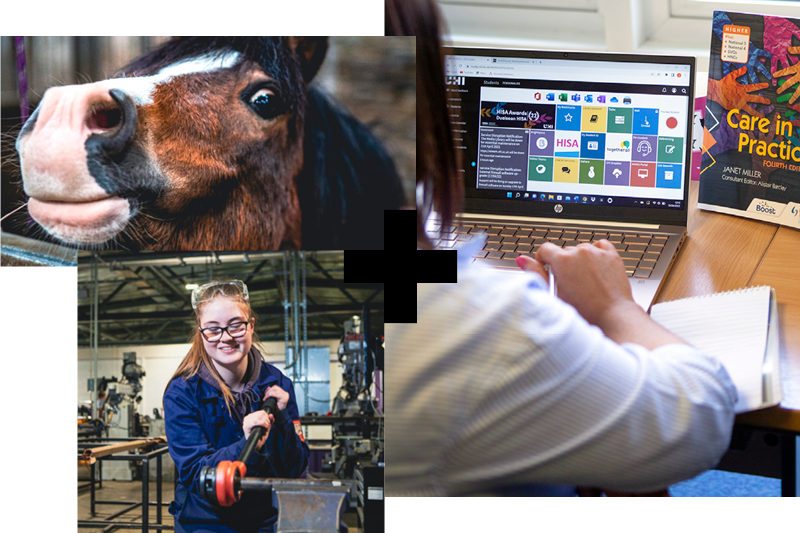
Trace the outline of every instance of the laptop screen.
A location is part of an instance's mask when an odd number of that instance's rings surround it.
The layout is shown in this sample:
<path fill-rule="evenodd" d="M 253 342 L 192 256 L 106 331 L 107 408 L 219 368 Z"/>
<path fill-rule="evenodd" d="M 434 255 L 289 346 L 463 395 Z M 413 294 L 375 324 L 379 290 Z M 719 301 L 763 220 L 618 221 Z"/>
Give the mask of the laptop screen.
<path fill-rule="evenodd" d="M 460 169 L 464 182 L 467 212 L 681 224 L 685 224 L 690 168 L 694 80 L 694 58 L 462 48 L 445 48 L 446 89 L 456 147 L 460 153 Z"/>

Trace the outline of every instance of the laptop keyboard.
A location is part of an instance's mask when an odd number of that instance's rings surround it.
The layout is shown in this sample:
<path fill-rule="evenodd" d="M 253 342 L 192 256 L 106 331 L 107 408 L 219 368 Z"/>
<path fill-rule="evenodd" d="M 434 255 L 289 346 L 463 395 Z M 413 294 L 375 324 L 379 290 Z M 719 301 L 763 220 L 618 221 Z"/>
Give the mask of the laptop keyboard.
<path fill-rule="evenodd" d="M 645 233 L 637 233 L 609 230 L 601 230 L 593 231 L 584 229 L 492 224 L 480 222 L 457 221 L 449 227 L 446 234 L 439 236 L 440 225 L 434 223 L 434 235 L 433 244 L 438 248 L 446 249 L 456 247 L 482 233 L 487 236 L 487 241 L 483 249 L 474 254 L 475 260 L 494 267 L 518 269 L 515 260 L 520 254 L 534 256 L 543 243 L 548 242 L 563 248 L 605 239 L 612 243 L 622 257 L 628 277 L 649 278 L 667 241 L 668 236 Z"/>

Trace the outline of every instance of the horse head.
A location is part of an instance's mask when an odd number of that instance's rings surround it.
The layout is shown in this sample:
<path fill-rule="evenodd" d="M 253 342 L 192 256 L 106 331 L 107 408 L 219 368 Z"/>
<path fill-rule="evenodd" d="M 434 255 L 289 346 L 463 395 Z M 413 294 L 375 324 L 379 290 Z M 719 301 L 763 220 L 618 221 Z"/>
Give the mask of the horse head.
<path fill-rule="evenodd" d="M 309 84 L 326 56 L 327 38 L 286 38 L 189 38 L 173 40 L 124 67 L 115 77 L 94 83 L 47 89 L 41 102 L 20 133 L 16 143 L 30 215 L 51 235 L 69 244 L 85 247 L 118 247 L 146 249 L 299 249 L 304 243 L 304 229 L 320 224 L 313 204 L 332 202 L 319 188 L 325 189 L 327 176 L 305 177 L 326 161 L 306 124 L 331 114 L 357 132 L 356 139 L 368 133 L 349 116 L 333 109 Z M 328 243 L 309 237 L 305 240 L 323 248 Z M 364 177 L 348 178 L 359 186 Z M 307 222 L 303 220 L 303 209 L 309 211 Z M 332 217 L 348 210 L 341 206 Z M 341 188 L 353 190 L 352 183 Z"/>

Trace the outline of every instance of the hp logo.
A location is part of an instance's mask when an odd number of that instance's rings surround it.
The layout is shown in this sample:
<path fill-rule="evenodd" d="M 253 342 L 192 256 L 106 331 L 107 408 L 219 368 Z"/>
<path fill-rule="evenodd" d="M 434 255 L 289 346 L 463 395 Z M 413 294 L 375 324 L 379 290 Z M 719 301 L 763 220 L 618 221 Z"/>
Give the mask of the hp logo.
<path fill-rule="evenodd" d="M 563 206 L 560 204 L 556 204 L 554 207 L 555 212 L 557 213 L 561 213 L 563 210 Z"/>

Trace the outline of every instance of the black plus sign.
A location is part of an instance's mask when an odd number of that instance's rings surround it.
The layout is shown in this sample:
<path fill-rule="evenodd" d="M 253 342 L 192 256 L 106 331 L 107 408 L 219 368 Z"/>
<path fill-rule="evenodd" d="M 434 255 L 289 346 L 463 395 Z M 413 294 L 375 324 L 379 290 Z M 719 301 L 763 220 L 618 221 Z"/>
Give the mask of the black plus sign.
<path fill-rule="evenodd" d="M 380 283 L 384 285 L 384 318 L 386 323 L 416 323 L 416 291 L 415 287 L 417 283 L 457 283 L 456 250 L 416 250 L 415 242 L 416 226 L 416 211 L 412 210 L 385 211 L 384 240 L 386 250 L 378 251 L 346 250 L 344 283 Z"/>

